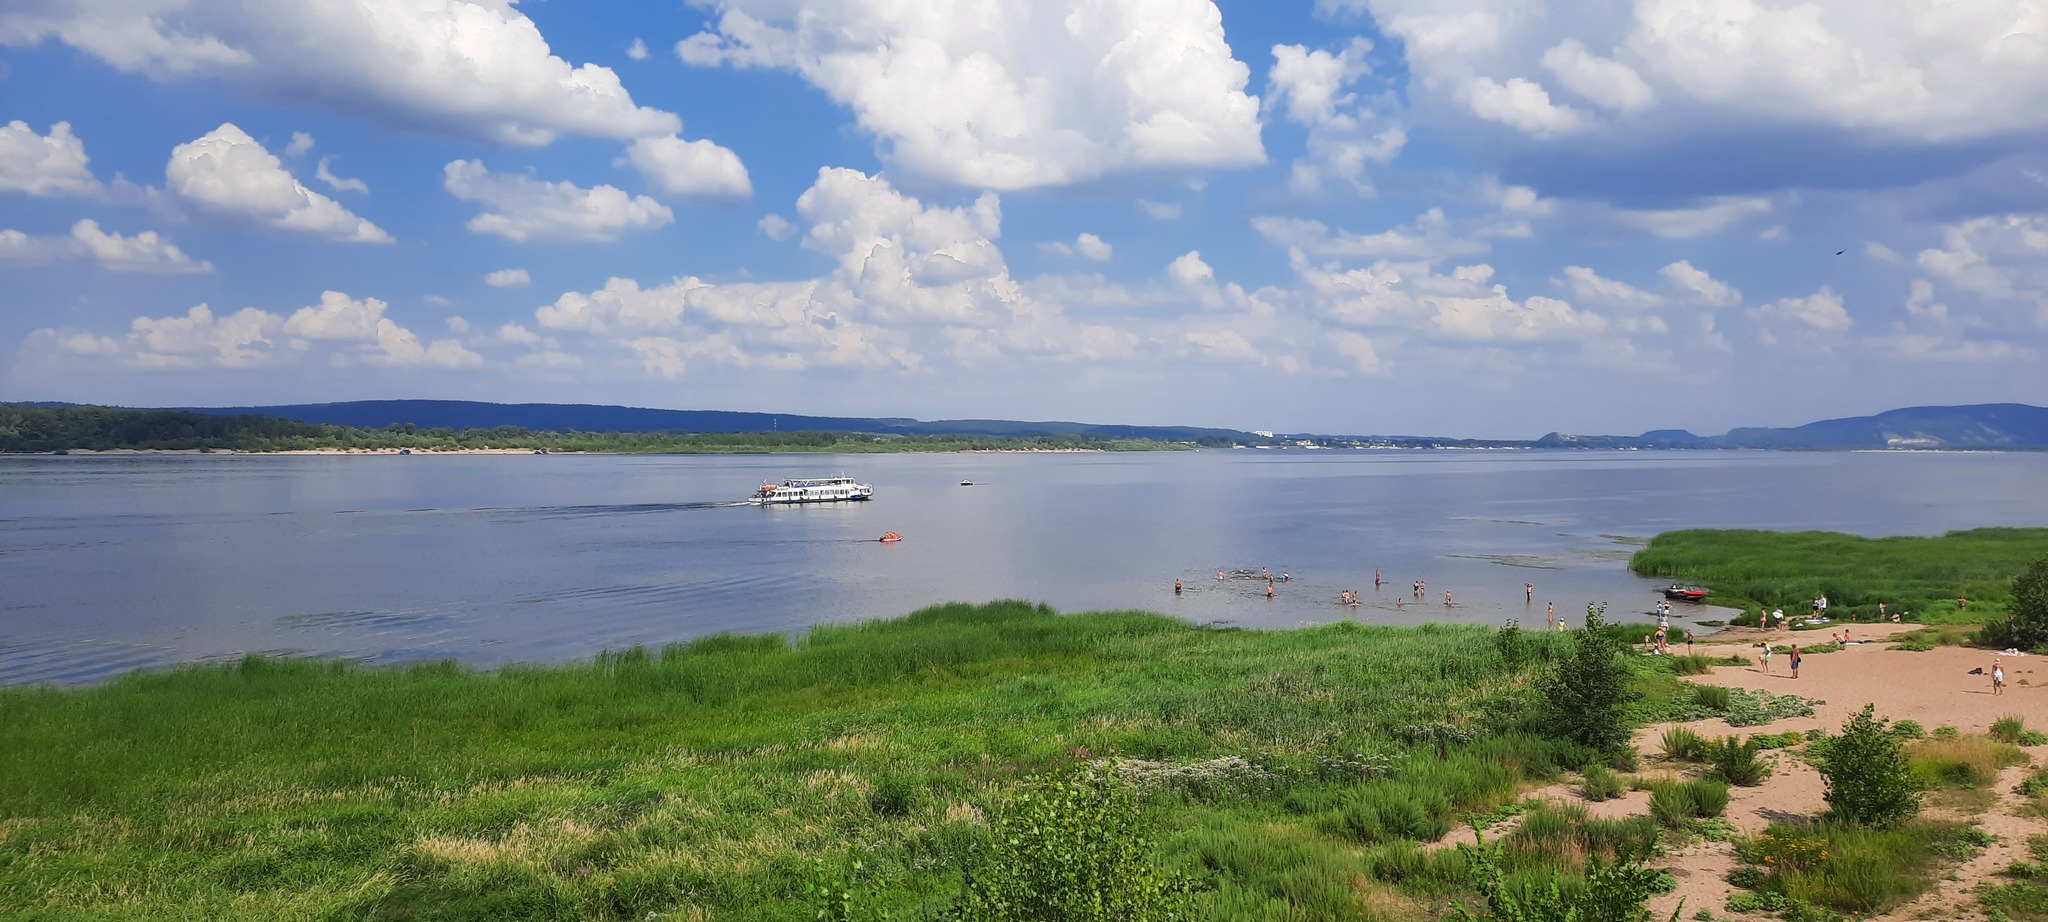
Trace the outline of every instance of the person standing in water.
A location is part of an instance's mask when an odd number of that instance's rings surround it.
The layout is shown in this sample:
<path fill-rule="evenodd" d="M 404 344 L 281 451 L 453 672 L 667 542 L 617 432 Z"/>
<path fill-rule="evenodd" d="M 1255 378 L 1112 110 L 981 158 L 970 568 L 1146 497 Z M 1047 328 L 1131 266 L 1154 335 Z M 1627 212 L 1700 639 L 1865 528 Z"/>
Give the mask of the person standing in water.
<path fill-rule="evenodd" d="M 1183 590 L 1182 580 L 1177 578 L 1174 582 L 1173 590 L 1175 595 L 1178 596 L 1182 594 Z"/>
<path fill-rule="evenodd" d="M 1533 604 L 1533 582 L 1525 582 L 1525 604 Z"/>
<path fill-rule="evenodd" d="M 1555 602 L 1547 602 L 1547 619 L 1546 621 L 1547 627 L 1554 626 L 1556 621 L 1555 608 Z"/>
<path fill-rule="evenodd" d="M 1381 572 L 1375 568 L 1374 577 L 1374 584 L 1376 591 L 1380 589 L 1382 584 Z"/>
<path fill-rule="evenodd" d="M 1444 594 L 1444 604 L 1448 607 L 1452 605 L 1452 591 L 1446 590 Z"/>
<path fill-rule="evenodd" d="M 1273 584 L 1269 581 L 1268 586 L 1267 584 L 1265 595 L 1270 600 L 1274 598 L 1275 592 Z"/>

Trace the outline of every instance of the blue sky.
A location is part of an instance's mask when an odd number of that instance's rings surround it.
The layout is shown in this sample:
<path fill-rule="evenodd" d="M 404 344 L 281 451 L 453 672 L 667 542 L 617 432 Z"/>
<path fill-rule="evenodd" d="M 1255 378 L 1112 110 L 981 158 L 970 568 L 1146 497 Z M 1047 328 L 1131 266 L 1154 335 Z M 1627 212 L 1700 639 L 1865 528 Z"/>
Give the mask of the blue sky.
<path fill-rule="evenodd" d="M 990 417 L 1500 437 L 1787 424 L 1928 403 L 2048 401 L 2048 3 L 2017 0 L 1902 6 L 1881 16 L 1849 0 L 1631 0 L 1627 2 L 1056 0 L 907 4 L 878 0 L 743 0 L 602 4 L 443 0 L 20 0 L 0 18 L 0 398 L 197 406 L 422 397 L 922 417 Z"/>

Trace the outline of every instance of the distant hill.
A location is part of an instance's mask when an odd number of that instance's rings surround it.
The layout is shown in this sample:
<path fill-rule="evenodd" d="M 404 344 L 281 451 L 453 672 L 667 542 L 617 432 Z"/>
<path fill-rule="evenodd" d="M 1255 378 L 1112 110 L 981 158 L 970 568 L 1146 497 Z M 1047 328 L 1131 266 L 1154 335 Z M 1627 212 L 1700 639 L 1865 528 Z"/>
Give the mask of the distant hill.
<path fill-rule="evenodd" d="M 915 435 L 1037 436 L 1050 435 L 1154 439 L 1170 441 L 1232 441 L 1255 438 L 1250 433 L 1233 430 L 1195 427 L 1101 425 L 1059 421 L 1034 422 L 980 419 L 923 421 L 909 418 L 852 418 L 707 410 L 673 410 L 585 404 L 505 404 L 469 401 L 423 400 L 375 400 L 320 404 L 235 407 L 183 408 L 196 412 L 221 415 L 251 415 L 375 429 L 394 424 L 411 424 L 420 428 L 491 428 L 511 425 L 537 431 L 742 433 L 813 430 Z"/>
<path fill-rule="evenodd" d="M 1930 449 L 2048 449 L 2048 408 L 2019 404 L 1987 404 L 1949 407 L 1915 407 L 1893 410 L 1872 416 L 1826 420 L 1786 429 L 1739 428 L 1709 441 L 1717 447 L 1815 449 L 1925 448 Z"/>
<path fill-rule="evenodd" d="M 1720 448 L 1806 450 L 1923 449 L 2048 450 L 2048 408 L 2019 404 L 1985 404 L 1960 406 L 1903 408 L 1870 416 L 1826 420 L 1790 428 L 1736 428 L 1721 436 L 1701 437 L 1681 429 L 1654 430 L 1638 436 L 1582 436 L 1552 433 L 1533 443 L 1540 447 L 1620 448 Z"/>

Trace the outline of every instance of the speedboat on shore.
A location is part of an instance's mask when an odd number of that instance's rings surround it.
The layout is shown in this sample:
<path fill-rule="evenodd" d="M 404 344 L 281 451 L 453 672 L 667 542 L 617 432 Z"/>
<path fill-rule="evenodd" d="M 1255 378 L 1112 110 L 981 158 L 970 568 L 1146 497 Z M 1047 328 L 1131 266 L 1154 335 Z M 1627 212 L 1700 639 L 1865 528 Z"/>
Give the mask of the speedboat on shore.
<path fill-rule="evenodd" d="M 780 484 L 765 484 L 748 500 L 754 504 L 768 505 L 871 500 L 873 493 L 873 487 L 842 475 L 828 478 L 787 479 Z"/>
<path fill-rule="evenodd" d="M 1669 600 L 1700 602 L 1708 596 L 1708 590 L 1698 587 L 1684 587 L 1674 584 L 1660 591 Z"/>

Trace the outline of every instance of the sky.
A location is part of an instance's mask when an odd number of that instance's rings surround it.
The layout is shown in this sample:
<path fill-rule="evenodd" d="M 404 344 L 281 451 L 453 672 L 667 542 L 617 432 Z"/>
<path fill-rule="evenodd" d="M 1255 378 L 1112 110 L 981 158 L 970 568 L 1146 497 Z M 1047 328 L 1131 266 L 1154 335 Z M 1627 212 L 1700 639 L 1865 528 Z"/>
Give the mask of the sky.
<path fill-rule="evenodd" d="M 1873 4 L 1865 0 L 928 0 L 683 0 L 589 4 L 502 0 L 11 0 L 0 8 L 0 398 L 182 407 L 424 397 L 907 417 L 1043 419 L 1336 433 L 1503 437 L 1790 425 L 1905 406 L 2048 400 L 2048 0 Z"/>

